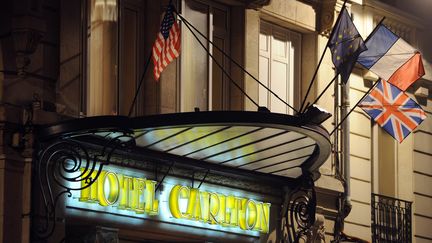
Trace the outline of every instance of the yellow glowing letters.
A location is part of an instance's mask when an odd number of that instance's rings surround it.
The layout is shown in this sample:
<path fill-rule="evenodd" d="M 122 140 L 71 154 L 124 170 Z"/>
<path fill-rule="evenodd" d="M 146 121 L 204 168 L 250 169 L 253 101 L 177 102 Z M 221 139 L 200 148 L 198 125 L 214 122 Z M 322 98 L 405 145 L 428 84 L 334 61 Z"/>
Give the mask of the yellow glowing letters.
<path fill-rule="evenodd" d="M 176 185 L 170 190 L 168 204 L 169 210 L 174 218 L 198 221 L 207 224 L 219 225 L 223 227 L 231 227 L 268 233 L 269 229 L 270 203 L 259 202 L 251 199 L 211 192 L 201 191 L 197 188 L 191 188 L 187 186 Z M 79 201 L 87 203 L 97 203 L 102 206 L 113 206 L 119 209 L 133 211 L 137 214 L 144 214 L 157 215 L 159 212 L 159 201 L 155 199 L 155 192 L 156 182 L 142 178 L 129 176 L 109 171 L 102 171 L 95 182 L 90 186 L 83 180 L 80 185 L 85 188 L 80 193 Z M 97 177 L 96 171 L 90 176 L 93 178 Z M 86 177 L 85 173 L 82 177 Z"/>
<path fill-rule="evenodd" d="M 102 206 L 108 206 L 117 204 L 118 209 L 125 209 L 134 211 L 138 214 L 147 213 L 153 215 L 158 214 L 159 203 L 155 198 L 155 181 L 147 180 L 144 178 L 138 178 L 124 175 L 113 172 L 101 171 L 101 173 L 96 181 L 91 186 L 81 190 L 79 201 L 93 203 L 98 203 Z M 83 188 L 87 185 L 85 181 L 80 182 Z M 94 172 L 90 177 L 95 178 L 97 174 Z"/>
<path fill-rule="evenodd" d="M 263 233 L 268 233 L 269 229 L 270 203 L 265 203 L 256 201 L 249 199 L 201 191 L 195 188 L 190 188 L 186 186 L 177 185 L 172 188 L 169 197 L 169 208 L 172 215 L 175 218 L 199 221 L 212 224 L 217 224 L 226 227 L 238 227 L 244 230 L 252 230 L 259 231 Z"/>

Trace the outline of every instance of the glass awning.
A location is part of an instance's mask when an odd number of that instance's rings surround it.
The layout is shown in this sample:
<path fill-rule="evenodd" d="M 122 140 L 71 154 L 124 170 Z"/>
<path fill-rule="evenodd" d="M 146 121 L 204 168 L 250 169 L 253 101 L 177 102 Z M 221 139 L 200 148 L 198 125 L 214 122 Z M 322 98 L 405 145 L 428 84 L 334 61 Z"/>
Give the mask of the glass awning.
<path fill-rule="evenodd" d="M 321 126 L 314 124 L 309 124 L 300 117 L 268 112 L 227 111 L 211 111 L 207 112 L 198 112 L 165 114 L 131 118 L 119 116 L 109 116 L 91 117 L 71 120 L 43 127 L 39 131 L 39 139 L 46 140 L 61 137 L 95 137 L 101 140 L 107 140 L 122 133 L 128 134 L 131 138 L 135 139 L 135 145 L 141 153 L 151 153 L 161 155 L 168 155 L 183 161 L 193 161 L 193 163 L 202 163 L 203 167 L 210 166 L 213 170 L 215 165 L 235 169 L 235 171 L 246 171 L 280 177 L 297 178 L 307 171 L 314 172 L 323 164 L 330 154 L 331 149 L 328 132 Z"/>

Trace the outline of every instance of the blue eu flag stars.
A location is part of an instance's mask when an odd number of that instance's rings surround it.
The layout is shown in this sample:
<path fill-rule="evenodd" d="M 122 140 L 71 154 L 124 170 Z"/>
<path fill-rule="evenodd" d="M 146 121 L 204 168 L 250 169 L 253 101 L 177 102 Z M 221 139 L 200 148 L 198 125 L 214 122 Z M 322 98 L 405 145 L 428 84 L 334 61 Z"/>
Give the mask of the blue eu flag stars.
<path fill-rule="evenodd" d="M 332 53 L 332 59 L 335 66 L 338 72 L 341 76 L 342 81 L 346 83 L 350 75 L 354 65 L 360 53 L 367 50 L 366 46 L 361 36 L 357 30 L 348 13 L 346 9 L 343 8 L 338 21 L 335 25 L 330 38 L 329 47 Z"/>

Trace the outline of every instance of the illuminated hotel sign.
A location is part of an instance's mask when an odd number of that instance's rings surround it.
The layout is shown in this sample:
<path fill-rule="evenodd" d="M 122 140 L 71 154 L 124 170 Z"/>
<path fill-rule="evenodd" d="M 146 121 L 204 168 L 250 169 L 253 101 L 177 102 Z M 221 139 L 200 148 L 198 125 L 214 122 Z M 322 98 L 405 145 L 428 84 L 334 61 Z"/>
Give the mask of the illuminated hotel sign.
<path fill-rule="evenodd" d="M 99 203 L 102 206 L 117 206 L 118 209 L 124 209 L 131 210 L 138 214 L 147 213 L 151 215 L 155 215 L 158 214 L 158 200 L 155 199 L 155 189 L 156 181 L 147 180 L 144 178 L 138 178 L 117 173 L 114 172 L 102 171 L 98 178 L 91 186 L 81 190 L 81 194 L 78 201 L 94 203 L 93 202 Z M 82 187 L 86 185 L 84 181 L 82 181 Z M 93 173 L 96 177 L 96 172 Z"/>
<path fill-rule="evenodd" d="M 239 227 L 244 230 L 253 230 L 260 231 L 264 233 L 268 233 L 269 221 L 269 215 L 270 203 L 257 202 L 253 200 L 239 197 L 231 196 L 210 192 L 201 191 L 196 188 L 191 188 L 186 186 L 175 185 L 171 190 L 169 198 L 169 208 L 173 217 L 194 220 L 212 224 L 216 224 L 228 227 Z M 183 200 L 187 201 L 185 210 L 180 210 L 182 201 Z"/>
<path fill-rule="evenodd" d="M 222 229 L 238 229 L 248 232 L 252 231 L 257 232 L 268 233 L 269 229 L 270 203 L 259 202 L 248 198 L 236 196 L 225 193 L 220 193 L 215 190 L 202 190 L 178 184 L 173 184 L 165 183 L 165 193 L 160 194 L 159 201 L 156 197 L 155 189 L 157 182 L 142 177 L 144 176 L 131 176 L 117 172 L 109 171 L 102 171 L 98 178 L 91 186 L 84 189 L 79 192 L 79 196 L 72 199 L 79 202 L 80 207 L 92 206 L 97 205 L 103 208 L 109 208 L 117 214 L 128 216 L 131 212 L 135 215 L 147 215 L 172 222 L 178 222 L 182 224 L 189 224 L 186 222 L 197 222 L 191 225 L 199 223 L 201 227 L 215 228 L 211 226 L 218 226 Z M 169 212 L 169 218 L 165 220 L 162 216 L 165 212 Z M 83 181 L 82 186 L 86 185 Z"/>

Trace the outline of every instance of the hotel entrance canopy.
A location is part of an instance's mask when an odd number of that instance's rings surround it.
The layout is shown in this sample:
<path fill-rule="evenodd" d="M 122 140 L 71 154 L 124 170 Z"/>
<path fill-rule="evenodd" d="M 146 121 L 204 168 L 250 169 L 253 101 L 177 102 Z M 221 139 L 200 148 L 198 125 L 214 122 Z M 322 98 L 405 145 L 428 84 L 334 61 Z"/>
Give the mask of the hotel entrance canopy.
<path fill-rule="evenodd" d="M 173 165 L 193 169 L 200 168 L 212 173 L 227 175 L 233 178 L 264 182 L 281 188 L 288 188 L 283 199 L 284 205 L 281 219 L 288 221 L 283 223 L 287 229 L 289 242 L 297 242 L 300 236 L 306 234 L 315 222 L 316 198 L 313 180 L 318 178 L 318 169 L 330 155 L 331 145 L 328 132 L 322 127 L 311 121 L 321 120 L 316 114 L 309 116 L 293 116 L 263 111 L 254 112 L 248 111 L 210 111 L 200 112 L 165 114 L 141 117 L 103 116 L 69 120 L 37 128 L 37 137 L 39 148 L 36 169 L 36 181 L 41 193 L 38 197 L 42 197 L 45 210 L 45 220 L 38 222 L 33 234 L 35 239 L 46 239 L 53 234 L 56 223 L 56 209 L 61 195 L 72 195 L 72 191 L 87 189 L 97 180 L 104 166 L 112 164 L 119 166 L 149 170 L 146 165 L 160 166 L 169 166 L 155 190 L 156 192 Z"/>
<path fill-rule="evenodd" d="M 185 163 L 190 165 L 207 168 L 213 171 L 230 172 L 241 175 L 247 175 L 268 176 L 281 179 L 285 177 L 294 179 L 307 172 L 313 173 L 323 164 L 330 154 L 331 149 L 328 132 L 319 125 L 308 123 L 301 117 L 268 112 L 226 111 L 213 111 L 209 112 L 201 112 L 179 113 L 130 118 L 119 116 L 111 116 L 91 117 L 66 121 L 42 128 L 39 133 L 40 140 L 49 140 L 55 138 L 73 138 L 82 141 L 108 141 L 118 136 L 124 140 L 133 140 L 136 153 L 175 160 L 177 164 Z"/>

